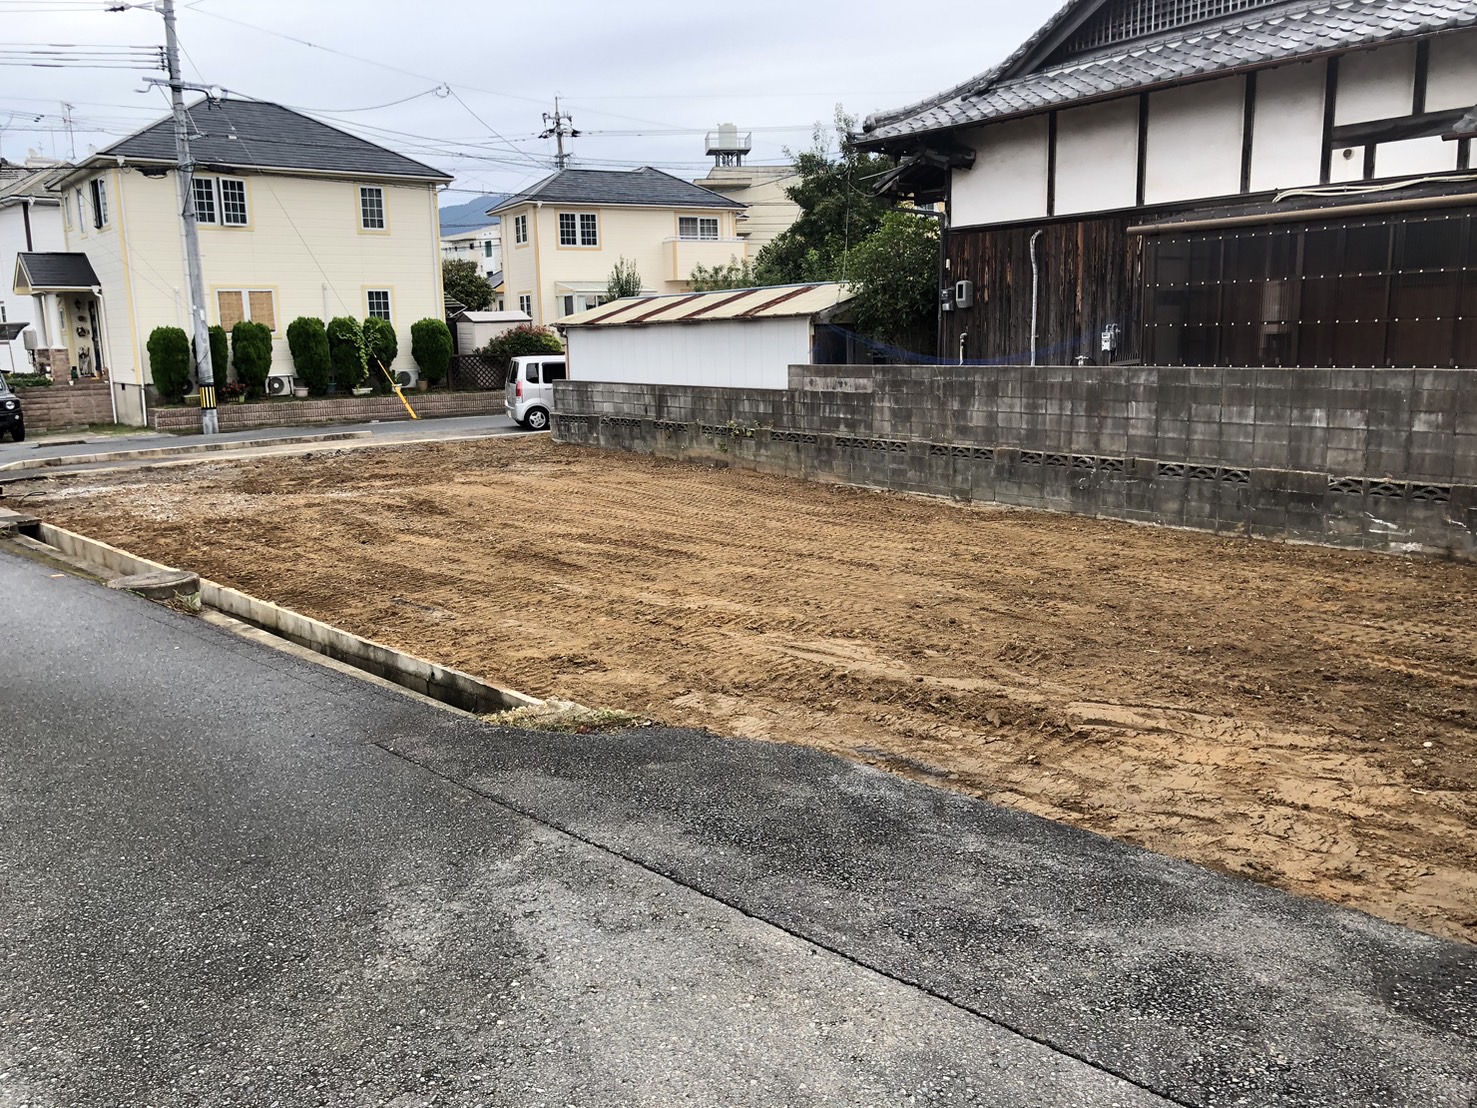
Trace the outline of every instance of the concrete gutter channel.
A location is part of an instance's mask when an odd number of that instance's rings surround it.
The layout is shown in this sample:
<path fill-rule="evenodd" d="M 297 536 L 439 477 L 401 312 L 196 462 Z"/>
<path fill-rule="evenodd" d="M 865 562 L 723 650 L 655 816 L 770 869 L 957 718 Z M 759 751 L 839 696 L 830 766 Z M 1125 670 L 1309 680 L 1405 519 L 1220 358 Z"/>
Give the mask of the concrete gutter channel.
<path fill-rule="evenodd" d="M 329 433 L 243 440 L 223 440 L 130 450 L 107 451 L 93 454 L 82 453 L 46 458 L 26 459 L 0 464 L 0 473 L 23 471 L 69 466 L 157 458 L 169 458 L 177 456 L 325 442 L 361 439 L 371 437 L 370 431 L 350 431 Z"/>
<path fill-rule="evenodd" d="M 347 632 L 294 611 L 188 573 L 189 584 L 175 594 L 191 609 L 201 608 L 219 612 L 306 649 L 462 711 L 480 715 L 523 707 L 539 707 L 545 702 Z M 0 511 L 0 536 L 53 553 L 101 571 L 99 575 L 126 578 L 139 575 L 180 577 L 180 571 L 30 517 Z M 147 592 L 151 599 L 165 598 L 151 589 Z M 131 588 L 128 581 L 119 581 L 119 587 Z M 198 593 L 188 591 L 198 582 Z"/>

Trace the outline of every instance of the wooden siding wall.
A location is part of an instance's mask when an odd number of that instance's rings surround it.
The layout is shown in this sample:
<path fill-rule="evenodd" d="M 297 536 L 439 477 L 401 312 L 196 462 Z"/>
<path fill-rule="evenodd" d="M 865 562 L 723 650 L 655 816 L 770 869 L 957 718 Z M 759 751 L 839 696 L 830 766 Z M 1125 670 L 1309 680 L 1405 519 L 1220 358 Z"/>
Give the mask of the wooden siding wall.
<path fill-rule="evenodd" d="M 1030 362 L 1032 270 L 1029 243 L 1033 232 L 1041 230 L 1036 252 L 1039 273 L 1037 361 L 1042 364 L 1070 365 L 1077 354 L 1086 352 L 1096 364 L 1107 360 L 1100 352 L 1100 334 L 1109 323 L 1118 323 L 1122 334 L 1114 361 L 1139 358 L 1143 251 L 1143 237 L 1127 235 L 1128 213 L 1109 217 L 950 231 L 946 247 L 950 281 L 971 280 L 975 283 L 974 306 L 944 314 L 942 357 L 958 357 L 960 332 L 967 332 L 966 360 Z"/>

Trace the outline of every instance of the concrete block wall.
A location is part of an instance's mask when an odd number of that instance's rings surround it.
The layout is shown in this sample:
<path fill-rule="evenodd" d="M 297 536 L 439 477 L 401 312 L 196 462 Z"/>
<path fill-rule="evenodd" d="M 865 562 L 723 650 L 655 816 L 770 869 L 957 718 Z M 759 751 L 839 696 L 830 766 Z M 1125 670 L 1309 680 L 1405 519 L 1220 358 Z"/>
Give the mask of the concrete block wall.
<path fill-rule="evenodd" d="M 64 380 L 47 387 L 25 387 L 15 390 L 21 402 L 28 434 L 79 427 L 91 424 L 106 424 L 114 421 L 108 385 L 102 382 L 82 382 L 71 384 Z"/>
<path fill-rule="evenodd" d="M 398 397 L 390 396 L 271 400 L 242 404 L 226 402 L 217 407 L 220 430 L 239 430 L 266 427 L 300 426 L 411 418 Z M 431 393 L 410 392 L 405 395 L 420 418 L 430 418 L 501 413 L 504 409 L 504 397 L 501 392 Z M 200 417 L 198 407 L 154 407 L 149 414 L 149 425 L 160 431 L 190 431 L 199 429 Z"/>
<path fill-rule="evenodd" d="M 560 441 L 711 461 L 812 479 L 1244 534 L 1392 551 L 1424 551 L 1477 561 L 1477 371 L 1265 370 L 1114 367 L 793 366 L 788 390 L 754 391 L 573 381 L 556 386 L 554 436 Z"/>

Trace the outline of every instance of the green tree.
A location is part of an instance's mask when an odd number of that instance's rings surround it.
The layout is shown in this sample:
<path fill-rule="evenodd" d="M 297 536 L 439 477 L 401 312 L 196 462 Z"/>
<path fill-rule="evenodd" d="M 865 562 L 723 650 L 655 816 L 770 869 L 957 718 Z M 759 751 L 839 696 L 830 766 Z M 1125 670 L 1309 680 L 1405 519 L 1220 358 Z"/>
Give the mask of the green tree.
<path fill-rule="evenodd" d="M 609 277 L 607 287 L 607 297 L 612 300 L 621 298 L 639 296 L 642 291 L 642 279 L 634 261 L 627 259 L 622 254 L 613 268 Z"/>
<path fill-rule="evenodd" d="M 240 321 L 234 325 L 230 335 L 233 359 L 239 381 L 246 386 L 248 397 L 259 397 L 264 395 L 266 382 L 269 375 L 272 361 L 272 337 L 270 329 L 260 322 Z M 218 371 L 218 382 L 224 383 L 223 371 Z"/>
<path fill-rule="evenodd" d="M 442 263 L 443 284 L 445 295 L 457 301 L 470 310 L 485 310 L 493 304 L 495 296 L 493 288 L 475 261 L 464 259 L 445 259 Z"/>
<path fill-rule="evenodd" d="M 454 344 L 450 330 L 444 321 L 436 318 L 425 318 L 413 324 L 411 330 L 411 353 L 419 368 L 420 376 L 433 385 L 444 379 L 448 371 L 454 348 Z"/>
<path fill-rule="evenodd" d="M 357 320 L 349 317 L 336 317 L 327 324 L 326 332 L 333 375 L 339 389 L 348 390 L 361 387 L 367 376 L 367 353 L 363 332 Z"/>
<path fill-rule="evenodd" d="M 226 382 L 229 362 L 229 350 L 226 331 L 220 325 L 213 325 L 208 328 L 210 355 L 213 380 L 218 387 Z"/>
<path fill-rule="evenodd" d="M 727 264 L 708 267 L 698 264 L 694 266 L 689 278 L 690 291 L 697 292 L 750 288 L 759 285 L 754 264 L 751 260 L 732 257 Z"/>
<path fill-rule="evenodd" d="M 293 360 L 296 377 L 307 387 L 312 395 L 322 395 L 326 393 L 331 371 L 329 348 L 326 329 L 322 321 L 315 317 L 299 317 L 290 324 L 287 330 L 289 350 Z"/>
<path fill-rule="evenodd" d="M 885 213 L 877 230 L 852 252 L 849 274 L 854 296 L 851 305 L 856 329 L 863 334 L 886 343 L 917 351 L 933 350 L 937 315 L 939 226 L 935 218 L 900 209 Z"/>
<path fill-rule="evenodd" d="M 364 319 L 362 330 L 369 360 L 369 375 L 374 384 L 382 393 L 390 390 L 390 378 L 387 374 L 398 354 L 398 340 L 392 323 L 376 316 Z"/>
<path fill-rule="evenodd" d="M 563 353 L 564 346 L 556 333 L 547 328 L 530 325 L 522 325 L 510 329 L 492 340 L 479 353 L 505 368 L 513 357 L 543 353 Z"/>
<path fill-rule="evenodd" d="M 856 128 L 856 120 L 838 105 L 834 123 L 840 142 L 839 152 L 832 150 L 824 128 L 816 127 L 812 148 L 796 156 L 794 166 L 797 182 L 786 189 L 787 196 L 802 209 L 796 221 L 761 250 L 754 264 L 760 284 L 781 284 L 848 279 L 848 254 L 879 226 L 887 206 L 871 192 L 876 177 L 894 165 L 889 157 L 859 152 L 848 144 L 846 138 Z"/>
<path fill-rule="evenodd" d="M 156 389 L 167 402 L 178 402 L 189 388 L 191 368 L 191 343 L 182 327 L 161 326 L 153 329 L 147 341 L 151 378 Z"/>

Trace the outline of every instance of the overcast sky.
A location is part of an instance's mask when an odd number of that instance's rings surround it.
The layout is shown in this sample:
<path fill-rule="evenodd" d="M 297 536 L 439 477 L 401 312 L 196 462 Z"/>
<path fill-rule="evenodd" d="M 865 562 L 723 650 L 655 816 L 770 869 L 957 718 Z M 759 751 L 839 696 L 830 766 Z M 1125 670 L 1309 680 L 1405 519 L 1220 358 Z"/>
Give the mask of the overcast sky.
<path fill-rule="evenodd" d="M 706 172 L 703 132 L 729 121 L 754 132 L 751 163 L 784 163 L 784 150 L 808 147 L 815 122 L 829 122 L 838 103 L 857 116 L 909 103 L 979 73 L 1008 54 L 1057 8 L 1055 0 L 992 0 L 954 5 L 904 5 L 866 0 L 754 0 L 742 5 L 567 1 L 559 5 L 476 3 L 464 0 L 178 0 L 185 79 L 302 109 L 456 175 L 445 204 L 483 192 L 511 192 L 549 173 L 553 142 L 537 138 L 557 93 L 583 135 L 572 142 L 577 164 L 596 169 L 651 164 L 688 177 Z M 124 69 L 24 67 L 0 62 L 0 155 L 19 162 L 31 148 L 47 156 L 81 156 L 162 116 L 168 109 L 163 92 L 138 93 L 147 72 Z M 11 52 L 20 44 L 157 45 L 163 42 L 162 19 L 148 9 L 108 14 L 102 0 L 0 0 L 0 24 Z M 63 101 L 73 104 L 74 141 L 62 124 Z"/>

